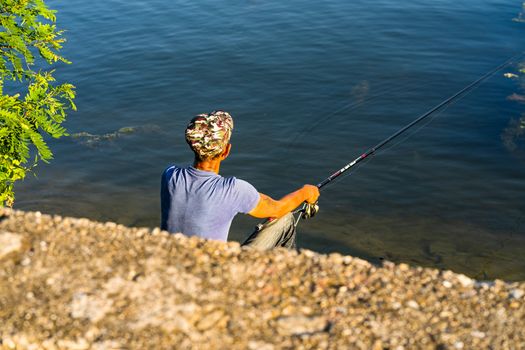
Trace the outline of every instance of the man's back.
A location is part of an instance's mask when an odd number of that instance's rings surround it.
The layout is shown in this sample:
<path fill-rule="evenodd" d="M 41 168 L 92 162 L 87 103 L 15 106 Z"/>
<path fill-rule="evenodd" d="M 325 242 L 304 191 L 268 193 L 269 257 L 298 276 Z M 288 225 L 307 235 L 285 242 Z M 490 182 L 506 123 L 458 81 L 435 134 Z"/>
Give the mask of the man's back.
<path fill-rule="evenodd" d="M 190 167 L 184 168 L 175 166 L 171 166 L 163 172 L 161 186 L 161 207 L 162 211 L 161 228 L 174 233 L 181 232 L 186 235 L 226 241 L 232 220 L 237 213 L 247 213 L 255 208 L 260 198 L 259 194 L 255 188 L 245 181 L 231 177 L 225 178 L 213 172 L 205 171 Z"/>

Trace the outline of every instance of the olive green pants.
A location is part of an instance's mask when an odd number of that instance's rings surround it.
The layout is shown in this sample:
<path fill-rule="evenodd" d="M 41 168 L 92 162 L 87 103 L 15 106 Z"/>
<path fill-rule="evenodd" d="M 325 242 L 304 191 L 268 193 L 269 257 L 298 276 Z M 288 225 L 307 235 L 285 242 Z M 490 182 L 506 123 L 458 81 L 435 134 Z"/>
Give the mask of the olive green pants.
<path fill-rule="evenodd" d="M 291 212 L 284 216 L 280 218 L 260 224 L 256 227 L 254 232 L 250 235 L 242 245 L 243 246 L 249 246 L 261 250 L 267 250 L 279 247 L 283 247 L 291 249 L 296 249 L 296 230 L 295 219 Z"/>

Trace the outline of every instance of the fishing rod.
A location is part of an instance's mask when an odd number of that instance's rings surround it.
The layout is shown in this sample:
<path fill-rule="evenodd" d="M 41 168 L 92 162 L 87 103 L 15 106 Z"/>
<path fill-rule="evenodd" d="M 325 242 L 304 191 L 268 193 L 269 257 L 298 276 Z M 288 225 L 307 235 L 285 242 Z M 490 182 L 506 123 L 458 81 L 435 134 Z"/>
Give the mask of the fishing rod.
<path fill-rule="evenodd" d="M 333 181 L 347 171 L 375 153 L 391 141 L 429 116 L 437 111 L 450 104 L 455 100 L 465 94 L 496 73 L 511 63 L 518 58 L 525 54 L 525 52 L 521 52 L 505 61 L 465 87 L 417 118 L 413 121 L 365 152 L 318 184 L 317 185 L 320 191 L 325 186 Z M 313 204 L 304 203 L 302 207 L 293 212 L 296 213 L 300 213 L 295 223 L 296 227 L 301 218 L 308 218 L 314 216 L 317 212 L 319 208 L 317 203 Z"/>
<path fill-rule="evenodd" d="M 365 152 L 318 184 L 317 187 L 320 189 L 330 183 L 344 173 L 365 159 L 374 154 L 380 149 L 394 139 L 435 112 L 450 104 L 455 100 L 466 93 L 471 90 L 485 80 L 494 75 L 494 74 L 508 65 L 516 59 L 523 55 L 523 52 L 510 58 L 481 77 L 459 91 L 420 116 L 416 119 L 393 134 Z"/>

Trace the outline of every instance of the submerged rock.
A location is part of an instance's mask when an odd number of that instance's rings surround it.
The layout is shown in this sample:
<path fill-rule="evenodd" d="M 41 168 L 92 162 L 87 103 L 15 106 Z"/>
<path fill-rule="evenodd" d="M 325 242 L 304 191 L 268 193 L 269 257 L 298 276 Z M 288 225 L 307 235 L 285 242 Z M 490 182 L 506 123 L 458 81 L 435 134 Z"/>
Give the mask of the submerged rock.
<path fill-rule="evenodd" d="M 370 89 L 370 85 L 368 81 L 364 80 L 352 87 L 351 92 L 351 96 L 355 102 L 360 104 L 363 103 L 369 94 Z"/>
<path fill-rule="evenodd" d="M 525 115 L 518 119 L 510 119 L 509 123 L 502 133 L 501 136 L 502 141 L 506 149 L 510 152 L 525 152 Z"/>
<path fill-rule="evenodd" d="M 147 125 L 133 126 L 129 126 L 123 127 L 113 132 L 108 133 L 99 135 L 93 134 L 86 132 L 80 132 L 71 134 L 70 136 L 73 140 L 77 141 L 82 144 L 89 147 L 97 147 L 102 145 L 103 143 L 116 141 L 120 138 L 133 134 L 148 133 L 161 133 L 162 131 L 161 127 L 157 125 L 153 124 L 145 124 Z"/>
<path fill-rule="evenodd" d="M 514 93 L 506 98 L 509 99 L 507 100 L 523 103 L 525 103 L 525 95 L 520 95 L 516 93 Z"/>
<path fill-rule="evenodd" d="M 379 268 L 361 259 L 338 254 L 324 255 L 305 250 L 299 252 L 280 249 L 265 252 L 241 248 L 238 243 L 223 243 L 141 228 L 129 228 L 112 223 L 101 224 L 87 220 L 0 209 L 0 251 L 6 256 L 16 254 L 18 259 L 0 259 L 0 349 L 313 349 L 453 349 L 520 348 L 525 342 L 525 283 L 479 282 L 455 273 L 386 262 Z"/>

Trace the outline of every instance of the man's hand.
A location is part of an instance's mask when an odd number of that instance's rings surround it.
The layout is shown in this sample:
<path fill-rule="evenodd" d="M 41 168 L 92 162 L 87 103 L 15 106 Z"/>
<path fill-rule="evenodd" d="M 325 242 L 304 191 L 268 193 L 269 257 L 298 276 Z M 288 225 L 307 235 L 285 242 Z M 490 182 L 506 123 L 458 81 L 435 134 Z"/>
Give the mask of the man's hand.
<path fill-rule="evenodd" d="M 307 184 L 306 186 L 305 184 L 301 190 L 305 192 L 305 201 L 310 204 L 313 204 L 317 202 L 319 195 L 320 197 L 320 192 L 318 187 L 313 185 L 309 185 Z"/>
<path fill-rule="evenodd" d="M 260 193 L 260 199 L 257 205 L 249 214 L 252 216 L 259 218 L 278 218 L 283 216 L 294 209 L 298 207 L 301 203 L 306 202 L 312 204 L 318 200 L 319 194 L 319 189 L 313 185 L 304 185 L 302 188 L 285 196 L 279 200 L 275 200 L 264 194 Z"/>

